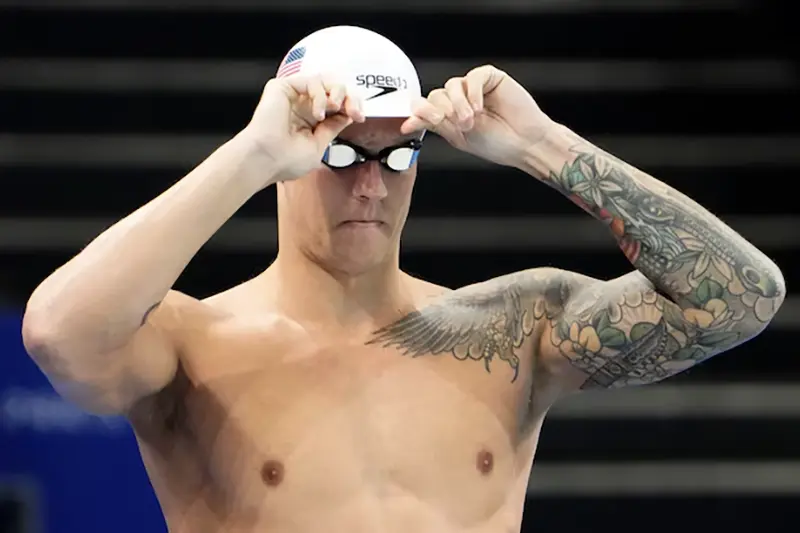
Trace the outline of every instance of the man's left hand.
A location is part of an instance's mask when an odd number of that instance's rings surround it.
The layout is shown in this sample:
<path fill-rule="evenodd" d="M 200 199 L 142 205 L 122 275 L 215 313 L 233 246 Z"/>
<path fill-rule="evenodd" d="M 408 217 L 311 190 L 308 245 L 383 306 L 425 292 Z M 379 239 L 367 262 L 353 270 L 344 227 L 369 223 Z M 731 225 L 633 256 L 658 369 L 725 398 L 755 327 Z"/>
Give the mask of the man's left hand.
<path fill-rule="evenodd" d="M 432 131 L 447 140 L 455 148 L 502 165 L 517 166 L 524 156 L 526 150 L 541 139 L 554 123 L 539 107 L 531 95 L 517 82 L 504 72 L 490 65 L 485 65 L 472 70 L 462 77 L 450 78 L 443 88 L 436 89 L 414 106 L 413 115 L 402 125 L 402 132 L 408 133 L 425 129 Z"/>

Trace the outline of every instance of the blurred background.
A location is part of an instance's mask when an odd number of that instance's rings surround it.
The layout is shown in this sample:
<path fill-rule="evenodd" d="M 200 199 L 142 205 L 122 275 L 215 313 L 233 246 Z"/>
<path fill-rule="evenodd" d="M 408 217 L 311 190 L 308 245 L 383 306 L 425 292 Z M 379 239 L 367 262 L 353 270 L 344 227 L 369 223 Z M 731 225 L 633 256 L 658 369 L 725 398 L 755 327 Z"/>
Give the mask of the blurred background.
<path fill-rule="evenodd" d="M 796 27 L 785 7 L 762 0 L 413 0 L 398 3 L 367 0 L 0 0 L 0 273 L 0 533 L 157 532 L 165 529 L 126 422 L 90 416 L 61 401 L 24 354 L 19 336 L 20 311 L 34 286 L 106 227 L 163 191 L 247 122 L 263 86 L 288 48 L 306 33 L 331 24 L 359 24 L 388 35 L 416 60 L 427 91 L 481 63 L 493 62 L 525 84 L 552 117 L 701 202 L 774 258 L 784 271 L 790 292 L 780 313 L 764 335 L 671 381 L 647 388 L 576 399 L 558 407 L 546 421 L 526 507 L 524 531 L 579 532 L 608 526 L 618 532 L 758 526 L 763 531 L 782 531 L 797 523 L 800 491 L 800 377 L 797 344 L 800 303 L 790 290 L 798 280 L 798 196 L 790 190 L 800 168 L 800 129 L 797 110 L 798 67 Z M 550 265 L 608 279 L 630 270 L 604 227 L 534 179 L 468 158 L 430 138 L 421 156 L 421 173 L 404 242 L 403 268 L 432 281 L 454 287 L 520 269 Z M 259 194 L 204 248 L 179 281 L 178 288 L 200 298 L 261 272 L 275 256 L 275 194 Z"/>

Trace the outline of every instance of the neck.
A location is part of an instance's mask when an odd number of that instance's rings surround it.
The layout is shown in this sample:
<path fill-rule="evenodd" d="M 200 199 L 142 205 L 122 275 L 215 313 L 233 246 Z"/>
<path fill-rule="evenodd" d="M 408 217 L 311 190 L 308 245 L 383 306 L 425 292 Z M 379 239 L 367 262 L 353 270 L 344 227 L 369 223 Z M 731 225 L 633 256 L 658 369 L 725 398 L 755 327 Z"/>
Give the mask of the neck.
<path fill-rule="evenodd" d="M 271 277 L 274 282 L 268 284 L 277 290 L 275 296 L 280 309 L 291 317 L 305 323 L 310 323 L 322 328 L 346 328 L 350 331 L 372 330 L 394 318 L 412 302 L 408 286 L 409 277 L 399 269 L 398 258 L 392 258 L 363 273 L 352 275 L 328 268 L 299 251 L 282 246 L 275 261 L 261 276 Z"/>

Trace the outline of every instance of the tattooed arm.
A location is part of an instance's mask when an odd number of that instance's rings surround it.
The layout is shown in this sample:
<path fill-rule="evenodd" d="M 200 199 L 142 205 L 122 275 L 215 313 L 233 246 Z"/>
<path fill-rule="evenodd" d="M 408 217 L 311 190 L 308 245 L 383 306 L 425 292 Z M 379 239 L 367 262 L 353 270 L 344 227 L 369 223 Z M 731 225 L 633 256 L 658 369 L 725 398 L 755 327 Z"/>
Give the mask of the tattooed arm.
<path fill-rule="evenodd" d="M 542 336 L 541 357 L 567 364 L 579 371 L 581 388 L 612 388 L 656 382 L 744 342 L 761 332 L 773 317 L 786 295 L 783 277 L 777 266 L 758 249 L 697 203 L 663 183 L 612 156 L 559 125 L 529 152 L 526 170 L 560 192 L 590 214 L 607 224 L 623 251 L 637 271 L 612 281 L 586 283 L 565 302 L 561 315 L 551 322 L 550 334 Z"/>
<path fill-rule="evenodd" d="M 436 304 L 419 310 L 380 330 L 373 341 L 396 346 L 413 355 L 450 353 L 461 359 L 483 359 L 489 369 L 492 358 L 500 355 L 515 365 L 517 353 L 536 355 L 536 367 L 549 366 L 560 385 L 566 375 L 565 388 L 617 387 L 656 382 L 754 337 L 766 327 L 785 298 L 785 287 L 781 272 L 765 255 L 704 208 L 663 183 L 604 152 L 549 119 L 521 85 L 491 65 L 483 65 L 433 91 L 408 124 L 437 132 L 456 148 L 493 162 L 520 168 L 559 191 L 596 218 L 607 224 L 636 271 L 613 281 L 592 280 L 578 274 L 540 270 L 522 272 L 459 290 Z M 538 315 L 548 286 L 535 280 L 542 272 L 564 289 L 553 312 Z M 539 322 L 529 327 L 526 312 Z M 527 335 L 532 339 L 527 345 L 518 339 Z M 482 110 L 476 117 L 471 108 Z M 530 344 L 540 348 L 528 351 Z"/>
<path fill-rule="evenodd" d="M 558 132 L 532 153 L 528 171 L 558 190 L 595 217 L 607 224 L 636 271 L 611 281 L 602 281 L 576 273 L 549 268 L 526 270 L 460 289 L 378 330 L 370 342 L 396 347 L 403 353 L 414 357 L 448 355 L 462 361 L 482 361 L 487 373 L 510 365 L 512 383 L 519 377 L 521 361 L 526 357 L 537 357 L 535 367 L 562 382 L 558 388 L 614 388 L 656 382 L 687 369 L 713 355 L 737 346 L 761 332 L 776 313 L 786 293 L 780 270 L 761 252 L 694 201 L 568 132 Z"/>

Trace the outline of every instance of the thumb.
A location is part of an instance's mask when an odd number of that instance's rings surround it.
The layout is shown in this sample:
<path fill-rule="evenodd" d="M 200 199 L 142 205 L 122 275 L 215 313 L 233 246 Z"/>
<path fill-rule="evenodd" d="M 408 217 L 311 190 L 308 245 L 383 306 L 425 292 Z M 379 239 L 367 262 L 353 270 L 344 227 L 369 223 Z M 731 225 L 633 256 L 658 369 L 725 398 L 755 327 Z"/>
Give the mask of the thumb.
<path fill-rule="evenodd" d="M 333 114 L 321 122 L 315 127 L 313 135 L 317 142 L 322 147 L 326 146 L 348 126 L 353 123 L 353 119 L 348 116 L 340 114 Z"/>

